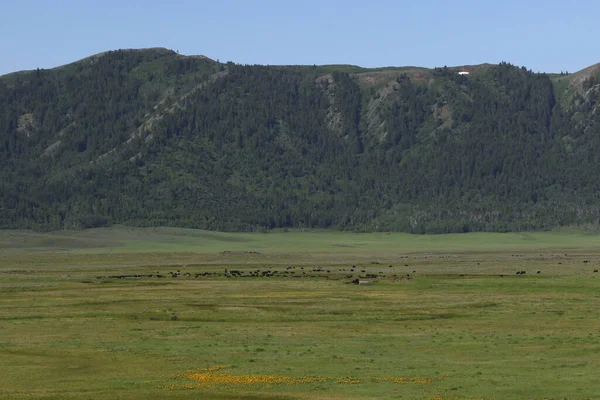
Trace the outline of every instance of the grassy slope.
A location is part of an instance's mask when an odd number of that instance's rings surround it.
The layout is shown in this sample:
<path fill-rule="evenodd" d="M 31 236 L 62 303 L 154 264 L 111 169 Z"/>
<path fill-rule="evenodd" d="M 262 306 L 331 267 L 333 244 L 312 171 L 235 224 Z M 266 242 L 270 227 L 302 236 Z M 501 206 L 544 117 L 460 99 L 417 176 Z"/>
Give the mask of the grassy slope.
<path fill-rule="evenodd" d="M 584 93 L 583 87 L 583 83 L 587 78 L 594 77 L 600 77 L 600 62 L 574 73 L 566 75 L 554 74 L 549 75 L 555 86 L 555 92 L 558 100 L 568 109 L 573 96 L 576 94 L 580 94 Z"/>
<path fill-rule="evenodd" d="M 323 231 L 275 233 L 264 234 L 252 233 L 227 233 L 177 228 L 144 228 L 117 227 L 111 228 L 90 229 L 83 231 L 60 231 L 49 233 L 39 233 L 21 230 L 14 231 L 8 230 L 0 231 L 0 251 L 11 252 L 26 250 L 51 250 L 74 253 L 184 252 L 190 252 L 206 254 L 227 251 L 253 251 L 269 253 L 340 253 L 440 251 L 457 250 L 469 251 L 497 249 L 549 249 L 555 247 L 567 247 L 580 248 L 600 245 L 600 236 L 580 231 L 533 232 L 521 233 L 479 233 L 436 235 L 414 235 L 403 233 L 354 233 L 334 231 Z"/>
<path fill-rule="evenodd" d="M 110 229 L 40 235 L 23 231 L 3 231 L 0 235 L 0 373 L 0 398 L 86 398 L 339 399 L 398 398 L 431 399 L 486 398 L 493 399 L 592 398 L 600 392 L 600 384 L 595 378 L 599 363 L 600 341 L 596 333 L 600 312 L 596 306 L 600 283 L 591 270 L 600 263 L 599 236 L 573 233 L 490 234 L 423 236 L 321 232 L 258 235 L 217 233 L 177 229 Z M 328 266 L 333 271 L 329 278 L 235 278 L 110 280 L 94 278 L 101 274 L 130 273 L 221 271 L 230 266 L 246 270 L 270 267 L 283 270 L 288 263 Z M 197 382 L 179 377 L 185 371 L 221 365 L 228 367 L 220 371 L 233 377 L 248 375 L 329 378 L 322 382 L 292 385 L 233 383 L 195 387 Z M 354 263 L 369 272 L 414 276 L 411 280 L 386 278 L 369 287 L 345 285 L 340 263 Z M 380 382 L 377 378 L 419 378 L 415 382 L 401 383 Z M 527 269 L 527 276 L 514 276 L 514 270 Z M 7 249 L 8 243 L 21 244 L 21 249 Z M 242 251 L 258 251 L 262 254 L 246 254 Z"/>

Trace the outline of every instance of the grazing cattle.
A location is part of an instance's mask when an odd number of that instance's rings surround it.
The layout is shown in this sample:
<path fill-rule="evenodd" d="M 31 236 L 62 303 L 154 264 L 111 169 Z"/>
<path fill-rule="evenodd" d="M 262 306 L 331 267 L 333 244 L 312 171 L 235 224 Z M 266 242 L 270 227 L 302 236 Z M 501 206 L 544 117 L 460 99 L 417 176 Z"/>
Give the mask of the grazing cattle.
<path fill-rule="evenodd" d="M 597 273 L 598 273 L 598 271 L 600 270 L 596 269 L 592 272 Z"/>
<path fill-rule="evenodd" d="M 540 272 L 538 269 L 537 274 L 541 274 L 541 270 Z"/>

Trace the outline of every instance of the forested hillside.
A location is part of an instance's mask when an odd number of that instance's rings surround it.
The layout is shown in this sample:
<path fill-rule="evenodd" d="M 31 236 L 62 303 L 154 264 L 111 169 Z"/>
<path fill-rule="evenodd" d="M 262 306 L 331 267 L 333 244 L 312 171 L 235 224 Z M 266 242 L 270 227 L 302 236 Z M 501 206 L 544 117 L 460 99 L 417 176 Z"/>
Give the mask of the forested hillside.
<path fill-rule="evenodd" d="M 507 64 L 428 69 L 410 67 L 367 69 L 351 66 L 251 66 L 217 62 L 204 57 L 186 57 L 165 49 L 109 51 L 56 69 L 21 72 L 0 77 L 0 228 L 51 229 L 93 227 L 117 223 L 144 226 L 165 225 L 224 230 L 266 230 L 276 228 L 328 228 L 362 230 L 398 230 L 422 233 L 545 229 L 569 224 L 598 223 L 600 208 L 600 64 L 574 74 L 545 75 Z"/>

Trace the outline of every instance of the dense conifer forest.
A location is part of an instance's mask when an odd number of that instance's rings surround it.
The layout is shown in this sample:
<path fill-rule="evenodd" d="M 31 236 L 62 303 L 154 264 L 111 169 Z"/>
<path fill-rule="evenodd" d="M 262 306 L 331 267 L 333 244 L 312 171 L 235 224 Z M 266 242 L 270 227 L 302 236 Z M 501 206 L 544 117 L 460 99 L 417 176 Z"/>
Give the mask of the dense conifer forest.
<path fill-rule="evenodd" d="M 222 63 L 203 57 L 186 57 L 165 49 L 109 51 L 56 69 L 20 72 L 0 77 L 0 227 L 45 230 L 95 227 L 116 224 L 143 226 L 177 226 L 230 231 L 266 231 L 276 228 L 329 228 L 362 231 L 386 230 L 428 233 L 549 229 L 566 225 L 599 223 L 600 211 L 600 64 L 573 74 L 541 74 L 508 64 L 427 69 L 414 67 L 367 69 L 345 65 L 321 66 L 265 66 Z"/>

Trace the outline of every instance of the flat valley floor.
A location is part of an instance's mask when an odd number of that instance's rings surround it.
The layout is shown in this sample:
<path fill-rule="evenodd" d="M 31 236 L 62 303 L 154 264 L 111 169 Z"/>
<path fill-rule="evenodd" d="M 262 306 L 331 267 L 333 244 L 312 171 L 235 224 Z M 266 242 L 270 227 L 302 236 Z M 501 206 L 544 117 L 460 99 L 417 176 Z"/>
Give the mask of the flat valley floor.
<path fill-rule="evenodd" d="M 141 229 L 119 227 L 73 232 L 34 233 L 27 231 L 0 231 L 0 398 L 15 399 L 316 399 L 600 399 L 600 235 L 578 231 L 512 234 L 473 234 L 420 236 L 382 233 L 360 234 L 321 231 L 260 234 L 235 234 L 164 228 Z"/>

